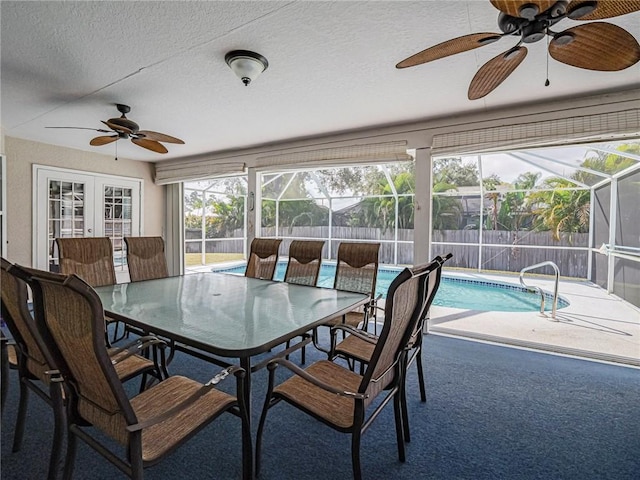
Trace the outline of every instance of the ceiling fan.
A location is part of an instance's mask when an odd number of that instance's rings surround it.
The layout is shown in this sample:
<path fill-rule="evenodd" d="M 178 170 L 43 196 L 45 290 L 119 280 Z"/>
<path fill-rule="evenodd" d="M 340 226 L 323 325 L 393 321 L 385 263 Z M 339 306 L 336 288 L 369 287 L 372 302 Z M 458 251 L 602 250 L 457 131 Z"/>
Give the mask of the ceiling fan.
<path fill-rule="evenodd" d="M 640 11 L 640 0 L 603 0 L 595 1 L 573 0 L 490 0 L 491 4 L 499 10 L 498 26 L 503 33 L 475 33 L 455 38 L 426 49 L 403 60 L 395 66 L 400 69 L 418 65 L 493 43 L 505 36 L 515 36 L 520 38 L 516 45 L 485 63 L 474 76 L 468 89 L 468 99 L 473 100 L 484 97 L 500 85 L 527 56 L 527 48 L 521 44 L 536 43 L 547 36 L 551 37 L 548 48 L 548 54 L 557 61 L 579 68 L 601 71 L 618 71 L 629 67 L 640 61 L 640 46 L 633 35 L 622 28 L 608 22 L 596 22 L 580 25 L 561 31 L 552 31 L 551 27 L 565 18 L 582 21 L 603 19 Z"/>
<path fill-rule="evenodd" d="M 111 135 L 98 136 L 92 139 L 89 143 L 93 146 L 100 146 L 114 142 L 120 139 L 125 139 L 130 138 L 133 143 L 139 146 L 155 152 L 163 154 L 169 152 L 161 142 L 179 144 L 184 144 L 183 140 L 164 134 L 147 130 L 140 130 L 137 123 L 127 118 L 126 114 L 130 112 L 130 107 L 122 104 L 116 104 L 116 107 L 122 115 L 102 122 L 112 130 L 90 128 L 86 127 L 45 127 L 48 128 L 67 128 L 92 130 L 103 133 L 111 133 Z"/>

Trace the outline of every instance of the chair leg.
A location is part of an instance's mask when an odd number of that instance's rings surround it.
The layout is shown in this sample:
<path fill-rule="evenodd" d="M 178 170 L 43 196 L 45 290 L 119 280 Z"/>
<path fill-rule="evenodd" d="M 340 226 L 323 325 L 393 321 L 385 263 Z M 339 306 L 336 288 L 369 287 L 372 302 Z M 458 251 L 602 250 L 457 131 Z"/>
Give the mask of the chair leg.
<path fill-rule="evenodd" d="M 19 404 L 14 436 L 13 446 L 12 450 L 14 453 L 19 451 L 21 447 L 24 431 L 27 409 L 29 393 L 29 389 L 26 383 L 27 379 L 20 378 L 19 387 Z"/>
<path fill-rule="evenodd" d="M 73 474 L 75 458 L 77 446 L 77 437 L 70 427 L 67 431 L 67 449 L 63 477 L 64 480 L 71 480 Z"/>
<path fill-rule="evenodd" d="M 261 456 L 262 438 L 266 416 L 266 412 L 268 408 L 265 403 L 260 419 L 256 437 L 255 466 L 255 476 L 258 477 L 260 473 L 261 465 Z"/>
<path fill-rule="evenodd" d="M 398 391 L 394 396 L 394 410 L 396 427 L 396 431 L 398 450 L 398 454 L 400 462 L 405 462 L 405 449 L 403 431 L 402 409 L 400 396 L 398 395 L 402 392 Z"/>
<path fill-rule="evenodd" d="M 143 475 L 142 444 L 141 432 L 135 432 L 130 438 L 130 443 L 129 452 L 131 464 L 131 480 L 143 480 Z"/>
<path fill-rule="evenodd" d="M 49 467 L 48 480 L 56 480 L 61 456 L 61 450 L 66 422 L 65 408 L 62 394 L 62 390 L 59 383 L 52 383 L 50 387 L 50 393 L 54 415 L 54 429 L 53 442 L 50 456 Z"/>
<path fill-rule="evenodd" d="M 139 393 L 141 393 L 146 389 L 147 385 L 147 374 L 145 371 L 141 376 L 141 381 L 140 386 Z"/>
<path fill-rule="evenodd" d="M 416 361 L 417 367 L 418 377 L 420 392 L 421 402 L 426 402 L 426 392 L 424 374 L 422 360 L 422 355 L 421 346 L 419 346 L 416 355 Z"/>
<path fill-rule="evenodd" d="M 361 468 L 360 453 L 361 435 L 361 431 L 359 427 L 352 433 L 352 444 L 351 448 L 352 452 L 352 464 L 353 474 L 354 480 L 361 480 L 362 478 Z"/>
<path fill-rule="evenodd" d="M 401 412 L 402 416 L 402 422 L 404 438 L 404 442 L 410 442 L 410 432 L 408 414 L 408 408 L 406 390 L 406 380 L 408 365 L 405 365 L 403 376 L 400 383 L 401 383 L 399 391 L 396 395 L 400 395 Z"/>
<path fill-rule="evenodd" d="M 0 337 L 0 385 L 0 415 L 4 412 L 9 386 L 9 365 L 8 354 L 7 339 L 3 333 Z"/>

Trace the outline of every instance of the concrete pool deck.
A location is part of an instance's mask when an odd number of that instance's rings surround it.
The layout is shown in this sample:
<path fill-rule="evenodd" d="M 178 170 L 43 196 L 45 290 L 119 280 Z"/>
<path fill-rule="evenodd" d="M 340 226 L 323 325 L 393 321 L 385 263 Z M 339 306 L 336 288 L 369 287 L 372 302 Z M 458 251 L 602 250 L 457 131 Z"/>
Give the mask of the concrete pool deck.
<path fill-rule="evenodd" d="M 489 312 L 432 306 L 427 330 L 433 333 L 461 336 L 474 339 L 506 344 L 631 365 L 640 367 L 640 310 L 589 281 L 575 281 L 559 280 L 559 295 L 569 301 L 570 305 L 557 311 L 555 321 L 548 311 L 548 317 L 540 316 L 539 312 Z M 480 280 L 492 280 L 519 285 L 518 275 L 493 275 L 451 271 L 445 271 L 448 276 Z M 547 292 L 553 292 L 554 281 L 543 277 L 526 276 L 527 285 L 539 286 Z"/>

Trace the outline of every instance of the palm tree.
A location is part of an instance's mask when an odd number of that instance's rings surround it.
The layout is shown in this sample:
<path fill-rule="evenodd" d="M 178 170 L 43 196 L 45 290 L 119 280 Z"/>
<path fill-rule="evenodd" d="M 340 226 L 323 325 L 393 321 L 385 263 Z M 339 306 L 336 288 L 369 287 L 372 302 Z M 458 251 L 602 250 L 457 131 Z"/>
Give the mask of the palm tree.
<path fill-rule="evenodd" d="M 497 222 L 507 230 L 514 231 L 519 231 L 530 217 L 533 215 L 531 211 L 530 204 L 527 198 L 527 193 L 522 191 L 516 192 L 509 192 L 505 194 L 505 198 L 501 203 Z M 513 184 L 514 190 L 530 190 L 534 189 L 542 173 L 524 172 L 517 177 Z"/>
<path fill-rule="evenodd" d="M 536 192 L 530 195 L 529 200 L 534 207 L 533 212 L 536 217 L 535 229 L 540 231 L 551 230 L 554 239 L 559 240 L 562 232 L 575 233 L 585 233 L 589 231 L 590 190 L 566 190 L 576 186 L 571 180 L 555 177 L 545 179 L 544 186 L 553 190 Z"/>
<path fill-rule="evenodd" d="M 463 213 L 463 208 L 462 204 L 458 198 L 442 195 L 433 195 L 432 212 L 432 225 L 434 230 L 442 230 L 459 229 L 460 223 Z M 458 189 L 454 185 L 446 183 L 438 183 L 433 185 L 433 193 L 441 193 L 455 191 Z"/>

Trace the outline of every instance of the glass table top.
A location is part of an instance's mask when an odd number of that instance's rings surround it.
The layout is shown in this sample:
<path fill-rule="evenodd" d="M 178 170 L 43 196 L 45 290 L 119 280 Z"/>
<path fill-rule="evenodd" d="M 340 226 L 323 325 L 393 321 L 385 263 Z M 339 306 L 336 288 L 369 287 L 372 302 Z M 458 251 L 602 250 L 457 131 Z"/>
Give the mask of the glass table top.
<path fill-rule="evenodd" d="M 99 287 L 95 289 L 109 315 L 121 319 L 133 325 L 218 355 L 238 357 L 251 356 L 265 351 L 309 330 L 329 319 L 354 309 L 367 301 L 366 295 L 323 288 L 302 286 L 219 273 L 196 273 L 187 275 L 147 281 Z"/>

